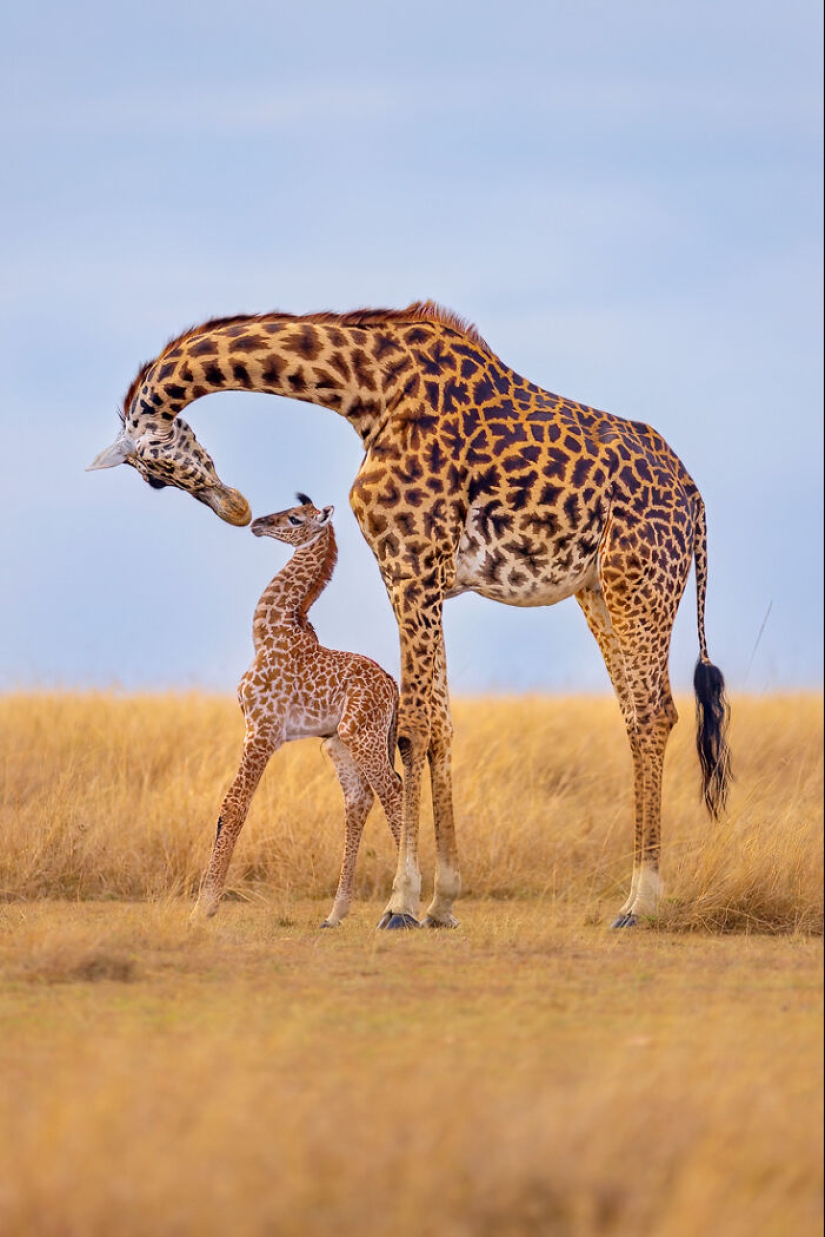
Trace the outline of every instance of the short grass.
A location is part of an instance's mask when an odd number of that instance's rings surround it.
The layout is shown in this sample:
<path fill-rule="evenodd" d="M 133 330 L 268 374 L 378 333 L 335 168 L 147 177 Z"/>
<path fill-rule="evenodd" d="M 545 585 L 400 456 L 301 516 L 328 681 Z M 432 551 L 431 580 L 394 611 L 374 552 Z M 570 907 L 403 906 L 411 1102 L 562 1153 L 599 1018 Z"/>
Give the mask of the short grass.
<path fill-rule="evenodd" d="M 570 1235 L 812 1237 L 821 1231 L 822 941 L 804 935 L 611 933 L 538 898 L 468 901 L 458 933 L 379 934 L 373 928 L 381 903 L 361 904 L 337 933 L 317 931 L 325 903 L 299 900 L 278 909 L 232 902 L 206 928 L 188 929 L 184 902 L 8 904 L 0 910 L 0 1229 L 6 1237 L 141 1237 L 169 1235 L 315 1237 L 384 1234 L 411 1237 Z"/>
<path fill-rule="evenodd" d="M 191 930 L 186 918 L 210 845 L 217 807 L 237 757 L 242 727 L 232 702 L 196 697 L 37 696 L 0 698 L 0 882 L 0 1232 L 6 1237 L 226 1237 L 384 1237 L 592 1237 L 690 1237 L 703 1232 L 743 1237 L 812 1237 L 822 1230 L 822 703 L 818 696 L 734 701 L 736 779 L 728 820 L 713 826 L 700 809 L 689 700 L 669 752 L 665 794 L 665 869 L 670 894 L 657 924 L 618 934 L 605 927 L 625 895 L 630 866 L 629 760 L 615 705 L 609 700 L 485 700 L 457 702 L 455 784 L 465 889 L 458 932 L 385 934 L 374 931 L 392 876 L 392 844 L 378 812 L 368 824 L 354 913 L 337 932 L 318 932 L 337 878 L 340 832 L 337 786 L 314 743 L 295 745 L 275 758 L 240 841 L 228 899 L 215 920 Z"/>

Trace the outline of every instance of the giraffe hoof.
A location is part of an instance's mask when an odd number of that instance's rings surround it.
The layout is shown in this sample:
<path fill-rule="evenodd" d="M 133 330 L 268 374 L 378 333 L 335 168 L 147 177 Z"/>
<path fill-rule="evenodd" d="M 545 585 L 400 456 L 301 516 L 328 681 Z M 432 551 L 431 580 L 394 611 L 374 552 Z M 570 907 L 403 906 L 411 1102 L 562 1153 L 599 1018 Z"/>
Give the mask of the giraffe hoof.
<path fill-rule="evenodd" d="M 459 926 L 459 922 L 454 916 L 450 915 L 445 920 L 434 918 L 427 914 L 419 926 L 434 929 L 454 929 Z"/>
<path fill-rule="evenodd" d="M 408 929 L 417 928 L 421 926 L 414 916 L 404 913 L 394 913 L 387 911 L 378 924 L 379 929 L 391 930 Z"/>
<path fill-rule="evenodd" d="M 337 928 L 340 924 L 331 922 L 329 920 L 325 920 L 320 924 L 320 929 L 333 929 Z"/>
<path fill-rule="evenodd" d="M 204 907 L 196 904 L 188 918 L 189 927 L 204 924 L 210 919 L 214 917 L 217 911 L 217 904 L 213 907 Z"/>
<path fill-rule="evenodd" d="M 611 929 L 617 929 L 637 926 L 638 918 L 634 913 L 627 913 L 616 918 L 611 925 Z"/>

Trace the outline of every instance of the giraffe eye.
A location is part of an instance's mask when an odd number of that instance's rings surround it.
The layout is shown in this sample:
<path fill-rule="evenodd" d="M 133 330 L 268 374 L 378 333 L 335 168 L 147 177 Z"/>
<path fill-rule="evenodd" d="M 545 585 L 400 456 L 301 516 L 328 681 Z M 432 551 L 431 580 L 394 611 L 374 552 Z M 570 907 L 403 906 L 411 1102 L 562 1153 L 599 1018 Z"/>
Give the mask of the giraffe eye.
<path fill-rule="evenodd" d="M 302 523 L 300 517 L 291 514 L 288 518 L 291 525 L 297 526 Z"/>

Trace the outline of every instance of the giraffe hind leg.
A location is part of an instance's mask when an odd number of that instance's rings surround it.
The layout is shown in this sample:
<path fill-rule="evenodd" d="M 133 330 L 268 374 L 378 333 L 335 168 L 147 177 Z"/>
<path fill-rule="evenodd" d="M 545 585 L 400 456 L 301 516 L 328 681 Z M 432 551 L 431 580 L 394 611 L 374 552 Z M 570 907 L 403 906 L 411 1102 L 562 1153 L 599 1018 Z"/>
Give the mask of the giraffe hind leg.
<path fill-rule="evenodd" d="M 661 791 L 665 748 L 677 714 L 670 690 L 667 663 L 673 614 L 666 605 L 655 623 L 645 614 L 597 590 L 584 590 L 576 596 L 601 650 L 619 702 L 629 741 L 633 764 L 634 832 L 634 861 L 630 893 L 611 926 L 618 928 L 635 926 L 639 918 L 655 914 L 663 891 L 659 868 L 661 837 Z"/>
<path fill-rule="evenodd" d="M 393 725 L 394 691 L 387 692 L 384 700 L 384 690 L 376 687 L 374 692 L 353 692 L 348 699 L 338 730 L 339 738 L 363 777 L 380 802 L 396 845 L 401 843 L 403 811 L 402 781 L 389 759 L 388 736 Z M 378 927 L 418 927 L 418 922 L 411 916 L 395 916 L 386 912 Z"/>
<path fill-rule="evenodd" d="M 333 764 L 343 793 L 345 805 L 345 834 L 344 849 L 338 885 L 331 911 L 322 924 L 322 928 L 337 927 L 350 910 L 357 857 L 364 825 L 374 800 L 374 795 L 368 779 L 360 768 L 345 744 L 338 736 L 332 736 L 325 741 L 323 745 Z"/>

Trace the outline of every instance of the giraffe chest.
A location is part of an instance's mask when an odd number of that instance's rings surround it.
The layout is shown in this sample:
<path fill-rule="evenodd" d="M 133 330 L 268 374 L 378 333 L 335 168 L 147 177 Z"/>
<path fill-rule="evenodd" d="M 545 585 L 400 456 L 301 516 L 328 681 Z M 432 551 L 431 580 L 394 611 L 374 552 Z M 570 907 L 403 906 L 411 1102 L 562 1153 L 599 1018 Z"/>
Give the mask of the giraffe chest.
<path fill-rule="evenodd" d="M 346 655 L 326 649 L 314 642 L 306 641 L 298 648 L 279 648 L 276 640 L 271 646 L 260 648 L 253 664 L 241 680 L 238 690 L 239 700 L 247 720 L 254 724 L 275 726 L 284 742 L 310 737 L 325 737 L 335 733 L 342 716 L 346 700 L 348 681 Z"/>
<path fill-rule="evenodd" d="M 487 503 L 470 508 L 460 539 L 455 559 L 455 578 L 446 596 L 451 597 L 469 591 L 506 604 L 528 607 L 552 605 L 574 594 L 584 587 L 595 585 L 597 578 L 597 547 L 602 525 L 601 507 L 574 524 L 559 521 L 554 512 L 534 509 L 521 513 Z"/>

